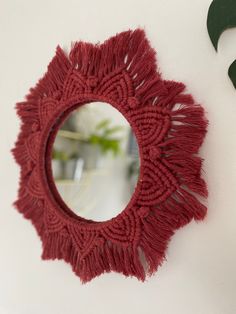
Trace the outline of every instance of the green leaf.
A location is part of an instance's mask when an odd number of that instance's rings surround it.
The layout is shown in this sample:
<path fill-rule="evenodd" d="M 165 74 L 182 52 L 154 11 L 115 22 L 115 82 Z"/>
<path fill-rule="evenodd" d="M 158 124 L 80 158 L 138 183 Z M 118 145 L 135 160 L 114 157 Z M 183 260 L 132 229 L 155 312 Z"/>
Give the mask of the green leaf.
<path fill-rule="evenodd" d="M 236 59 L 231 65 L 229 68 L 228 73 L 229 76 L 235 88 L 236 88 Z"/>
<path fill-rule="evenodd" d="M 209 35 L 213 45 L 217 52 L 218 44 L 221 34 L 227 29 L 236 27 L 236 0 L 214 0 L 211 4 L 208 12 L 207 25 Z M 228 71 L 228 74 L 235 88 L 236 88 L 236 59 L 231 65 Z"/>
<path fill-rule="evenodd" d="M 208 12 L 207 25 L 209 35 L 211 39 L 212 43 L 216 50 L 217 50 L 218 44 L 219 39 L 222 33 L 227 29 L 231 28 L 236 27 L 236 0 L 214 0 L 211 4 Z"/>
<path fill-rule="evenodd" d="M 115 126 L 111 128 L 105 130 L 105 132 L 104 132 L 106 136 L 109 135 L 110 135 L 122 130 L 124 128 L 121 126 Z"/>
<path fill-rule="evenodd" d="M 89 143 L 94 144 L 98 144 L 100 141 L 100 137 L 99 136 L 95 134 L 91 134 L 88 140 Z"/>
<path fill-rule="evenodd" d="M 102 129 L 108 127 L 109 123 L 110 125 L 110 120 L 109 119 L 105 119 L 103 120 L 97 124 L 96 128 L 97 130 Z"/>
<path fill-rule="evenodd" d="M 53 149 L 52 155 L 52 159 L 57 160 L 65 161 L 69 159 L 69 157 L 66 152 L 57 150 L 55 149 Z"/>

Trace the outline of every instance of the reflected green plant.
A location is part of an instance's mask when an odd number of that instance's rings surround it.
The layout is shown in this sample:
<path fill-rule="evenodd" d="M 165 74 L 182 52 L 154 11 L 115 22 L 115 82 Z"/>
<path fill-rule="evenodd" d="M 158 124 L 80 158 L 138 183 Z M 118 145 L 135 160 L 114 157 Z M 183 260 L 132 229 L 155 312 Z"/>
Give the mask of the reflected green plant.
<path fill-rule="evenodd" d="M 110 151 L 112 152 L 114 156 L 118 155 L 121 151 L 121 142 L 122 138 L 116 137 L 113 136 L 118 132 L 119 132 L 124 128 L 121 126 L 111 126 L 111 122 L 109 119 L 105 119 L 103 120 L 97 124 L 96 129 L 97 132 L 92 133 L 87 140 L 87 142 L 93 145 L 98 145 L 100 148 L 102 153 L 106 153 Z"/>
<path fill-rule="evenodd" d="M 58 150 L 54 148 L 52 154 L 52 159 L 57 160 L 63 161 L 67 161 L 69 158 L 68 154 L 66 152 Z"/>

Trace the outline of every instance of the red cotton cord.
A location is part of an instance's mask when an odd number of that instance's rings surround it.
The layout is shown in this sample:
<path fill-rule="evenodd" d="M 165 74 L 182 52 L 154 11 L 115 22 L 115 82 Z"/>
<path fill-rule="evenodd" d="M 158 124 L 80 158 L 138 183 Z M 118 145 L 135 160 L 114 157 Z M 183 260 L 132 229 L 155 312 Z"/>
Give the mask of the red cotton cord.
<path fill-rule="evenodd" d="M 113 271 L 129 276 L 134 276 L 143 281 L 147 275 L 153 274 L 164 260 L 168 244 L 174 232 L 194 219 L 201 220 L 205 217 L 207 209 L 200 201 L 198 196 L 207 197 L 207 187 L 201 176 L 202 159 L 197 154 L 206 133 L 207 123 L 203 108 L 189 95 L 184 93 L 185 88 L 184 84 L 172 81 L 163 80 L 157 69 L 155 54 L 143 30 L 137 29 L 120 33 L 100 44 L 77 42 L 72 46 L 69 56 L 58 46 L 54 57 L 50 63 L 46 73 L 30 91 L 25 100 L 16 105 L 17 112 L 22 121 L 21 128 L 16 144 L 12 151 L 16 161 L 21 167 L 19 191 L 15 205 L 19 212 L 33 223 L 42 241 L 42 259 L 62 259 L 71 264 L 73 270 L 84 283 L 103 273 Z M 116 217 L 104 222 L 97 222 L 79 217 L 63 202 L 57 190 L 52 176 L 51 161 L 52 146 L 58 129 L 71 111 L 85 104 L 94 101 L 107 102 L 122 113 L 131 125 L 138 142 L 141 165 L 139 178 L 134 194 L 125 209 Z"/>

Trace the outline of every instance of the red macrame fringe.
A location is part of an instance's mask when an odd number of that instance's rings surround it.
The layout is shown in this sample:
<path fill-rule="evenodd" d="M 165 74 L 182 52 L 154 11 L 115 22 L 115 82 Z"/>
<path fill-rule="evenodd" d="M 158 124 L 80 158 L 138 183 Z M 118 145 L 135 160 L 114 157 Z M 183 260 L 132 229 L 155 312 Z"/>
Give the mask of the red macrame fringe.
<path fill-rule="evenodd" d="M 202 160 L 197 154 L 206 133 L 207 124 L 202 106 L 196 104 L 190 95 L 183 94 L 185 87 L 182 83 L 162 80 L 156 69 L 155 52 L 146 38 L 143 30 L 138 29 L 119 34 L 111 38 L 100 45 L 94 45 L 82 42 L 74 43 L 68 58 L 59 46 L 55 56 L 49 65 L 47 73 L 30 92 L 25 101 L 17 104 L 17 112 L 22 121 L 21 130 L 14 149 L 13 154 L 17 162 L 21 167 L 21 175 L 18 199 L 15 203 L 16 208 L 27 218 L 31 220 L 42 240 L 43 246 L 42 259 L 62 259 L 71 264 L 75 273 L 85 282 L 105 272 L 115 271 L 128 276 L 134 276 L 141 280 L 145 279 L 146 273 L 150 274 L 154 273 L 164 260 L 168 243 L 175 230 L 190 222 L 193 218 L 198 221 L 206 216 L 206 208 L 200 201 L 197 195 L 207 197 L 207 187 L 201 176 Z M 159 165 L 160 169 L 165 166 L 175 178 L 177 183 L 168 197 L 160 197 L 158 203 L 154 205 L 151 194 L 135 216 L 138 222 L 134 228 L 133 242 L 128 245 L 119 241 L 121 234 L 114 241 L 104 236 L 103 227 L 94 243 L 92 238 L 87 240 L 88 249 L 80 251 L 72 237 L 73 232 L 55 220 L 53 227 L 55 232 L 49 230 L 45 221 L 45 214 L 48 210 L 35 167 L 37 156 L 37 150 L 31 149 L 32 143 L 28 141 L 30 134 L 40 131 L 40 101 L 50 98 L 58 101 L 67 93 L 74 94 L 77 87 L 71 83 L 64 85 L 70 71 L 75 70 L 88 80 L 84 83 L 91 88 L 103 80 L 107 97 L 114 97 L 109 87 L 119 74 L 122 68 L 127 72 L 132 82 L 132 87 L 123 87 L 130 107 L 125 107 L 125 113 L 130 111 L 144 122 L 151 123 L 154 115 L 146 113 L 139 114 L 140 110 L 148 104 L 157 107 L 160 112 L 169 114 L 171 124 L 168 128 L 162 142 L 157 144 L 152 151 L 151 158 Z M 168 178 L 162 176 L 163 184 L 169 184 Z M 80 235 L 75 235 L 81 243 Z M 108 88 L 106 88 L 106 82 L 110 82 Z M 119 89 L 116 95 L 121 95 Z"/>

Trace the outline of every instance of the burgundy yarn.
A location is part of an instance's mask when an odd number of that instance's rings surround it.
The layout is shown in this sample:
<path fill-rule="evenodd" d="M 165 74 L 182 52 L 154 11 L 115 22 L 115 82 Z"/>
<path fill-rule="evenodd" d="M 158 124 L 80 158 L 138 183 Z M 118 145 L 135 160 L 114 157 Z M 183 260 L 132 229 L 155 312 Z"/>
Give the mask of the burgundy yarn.
<path fill-rule="evenodd" d="M 58 47 L 45 75 L 29 93 L 24 101 L 17 104 L 17 112 L 22 121 L 20 133 L 13 152 L 15 159 L 21 168 L 19 192 L 15 206 L 26 218 L 31 220 L 41 238 L 43 248 L 42 259 L 62 259 L 71 264 L 74 271 L 84 283 L 105 272 L 115 271 L 144 280 L 147 274 L 153 274 L 165 258 L 165 253 L 169 240 L 176 230 L 194 219 L 199 220 L 203 219 L 206 213 L 206 207 L 199 201 L 198 195 L 207 197 L 207 186 L 201 176 L 201 159 L 197 154 L 205 135 L 207 124 L 202 107 L 194 102 L 193 98 L 184 92 L 185 86 L 181 83 L 163 80 L 156 67 L 155 51 L 151 47 L 143 30 L 138 29 L 120 33 L 101 44 L 78 42 L 74 44 L 68 57 L 60 47 Z M 58 193 L 53 180 L 50 160 L 53 142 L 58 129 L 69 113 L 77 107 L 93 101 L 100 101 L 109 103 L 121 112 L 129 122 L 136 136 L 139 146 L 141 165 L 139 180 L 131 200 L 123 212 L 113 219 L 103 222 L 97 222 L 79 217 L 68 208 Z"/>

